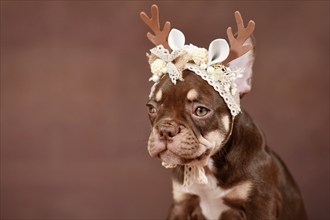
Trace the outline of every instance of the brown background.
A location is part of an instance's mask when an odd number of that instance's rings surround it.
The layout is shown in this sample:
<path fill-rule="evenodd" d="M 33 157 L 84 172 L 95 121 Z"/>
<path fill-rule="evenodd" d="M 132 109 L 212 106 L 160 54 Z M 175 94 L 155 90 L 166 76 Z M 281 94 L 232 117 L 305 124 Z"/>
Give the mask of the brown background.
<path fill-rule="evenodd" d="M 135 1 L 1 1 L 1 219 L 161 219 L 165 216 L 171 200 L 171 189 L 170 172 L 160 166 L 160 161 L 149 158 L 146 148 L 149 128 L 145 105 L 151 84 L 147 81 L 150 75 L 145 53 L 152 46 L 144 37 L 148 30 L 139 19 L 138 15 L 141 10 L 149 10 L 151 2 Z M 234 25 L 233 11 L 240 10 L 246 20 L 252 19 L 256 20 L 257 56 L 253 92 L 244 98 L 243 105 L 266 133 L 269 145 L 284 159 L 299 184 L 311 219 L 329 219 L 329 1 L 286 1 L 195 2 L 159 2 L 162 18 L 170 20 L 174 27 L 181 29 L 186 35 L 187 41 L 206 48 L 214 38 L 225 37 L 225 27 Z"/>

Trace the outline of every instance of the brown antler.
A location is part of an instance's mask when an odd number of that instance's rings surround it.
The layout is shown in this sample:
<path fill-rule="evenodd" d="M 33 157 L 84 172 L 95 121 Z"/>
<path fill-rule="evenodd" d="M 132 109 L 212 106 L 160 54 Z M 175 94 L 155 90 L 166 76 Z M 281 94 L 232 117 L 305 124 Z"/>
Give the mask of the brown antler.
<path fill-rule="evenodd" d="M 249 22 L 246 28 L 244 26 L 243 20 L 241 15 L 239 11 L 235 11 L 235 18 L 237 25 L 238 30 L 237 33 L 237 37 L 235 38 L 232 32 L 232 28 L 228 26 L 227 33 L 228 37 L 230 46 L 230 52 L 227 58 L 227 59 L 222 63 L 227 64 L 231 61 L 243 55 L 252 49 L 253 45 L 243 45 L 246 40 L 251 36 L 255 28 L 255 22 L 251 20 Z"/>
<path fill-rule="evenodd" d="M 160 30 L 159 15 L 159 11 L 158 6 L 154 4 L 154 5 L 151 6 L 151 18 L 149 18 L 147 14 L 145 12 L 141 12 L 140 15 L 141 18 L 147 26 L 151 27 L 150 28 L 154 33 L 154 35 L 149 32 L 147 34 L 147 38 L 155 45 L 163 45 L 166 49 L 170 50 L 170 48 L 168 44 L 167 39 L 170 29 L 170 23 L 168 20 L 165 24 L 163 30 Z"/>

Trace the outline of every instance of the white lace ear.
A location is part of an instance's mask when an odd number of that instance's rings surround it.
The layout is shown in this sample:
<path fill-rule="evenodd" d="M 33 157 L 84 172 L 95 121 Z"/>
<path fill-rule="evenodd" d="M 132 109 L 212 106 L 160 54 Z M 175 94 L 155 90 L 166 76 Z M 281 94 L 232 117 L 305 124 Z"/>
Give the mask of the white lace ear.
<path fill-rule="evenodd" d="M 208 66 L 218 63 L 220 63 L 226 59 L 228 57 L 230 49 L 228 44 L 226 40 L 222 39 L 216 39 L 210 43 L 208 53 Z"/>
<path fill-rule="evenodd" d="M 173 51 L 182 49 L 184 47 L 185 43 L 185 37 L 183 33 L 180 30 L 176 29 L 172 29 L 169 34 L 168 38 L 168 42 L 169 46 Z"/>

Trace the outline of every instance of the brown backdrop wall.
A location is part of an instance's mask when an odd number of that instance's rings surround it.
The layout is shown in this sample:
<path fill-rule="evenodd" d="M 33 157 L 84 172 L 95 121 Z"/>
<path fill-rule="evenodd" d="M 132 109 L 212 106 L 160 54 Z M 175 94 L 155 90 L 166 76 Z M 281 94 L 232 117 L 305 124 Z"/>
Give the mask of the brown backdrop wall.
<path fill-rule="evenodd" d="M 133 1 L 1 1 L 1 219 L 162 219 L 166 215 L 171 199 L 171 189 L 170 172 L 161 167 L 160 162 L 149 158 L 146 148 L 149 128 L 145 105 L 151 84 L 147 81 L 150 75 L 145 52 L 153 46 L 144 38 L 148 30 L 139 19 L 138 15 L 141 10 L 149 10 L 151 2 Z M 215 1 L 171 2 L 160 1 L 161 18 L 170 20 L 174 27 L 181 29 L 187 35 L 187 42 L 206 47 L 213 39 L 226 36 L 225 31 L 228 25 L 234 26 L 233 11 L 240 10 L 245 18 L 256 20 L 257 56 L 253 92 L 244 98 L 243 105 L 266 133 L 269 145 L 283 158 L 299 184 L 311 219 L 329 219 L 329 1 L 323 1 L 259 1 L 219 2 Z"/>

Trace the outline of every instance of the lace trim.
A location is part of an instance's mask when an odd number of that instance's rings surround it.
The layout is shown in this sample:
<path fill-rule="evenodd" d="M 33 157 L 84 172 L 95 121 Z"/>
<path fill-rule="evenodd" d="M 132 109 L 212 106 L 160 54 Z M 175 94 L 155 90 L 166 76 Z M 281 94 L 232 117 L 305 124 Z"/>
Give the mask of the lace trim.
<path fill-rule="evenodd" d="M 182 50 L 176 50 L 171 53 L 166 49 L 162 46 L 164 45 L 158 45 L 150 50 L 151 53 L 158 57 L 167 62 L 171 62 L 176 58 L 182 53 Z"/>
<path fill-rule="evenodd" d="M 176 67 L 173 63 L 169 62 L 166 67 L 167 69 L 167 71 L 171 80 L 174 85 L 176 85 L 176 81 L 179 80 L 183 81 L 182 74 Z"/>
<path fill-rule="evenodd" d="M 219 94 L 224 100 L 231 112 L 232 116 L 235 116 L 239 114 L 241 110 L 239 104 L 237 103 L 236 102 L 234 98 L 230 93 L 230 92 L 225 91 L 225 83 L 217 81 L 211 78 L 208 73 L 204 70 L 203 70 L 197 65 L 188 63 L 185 65 L 185 69 L 187 69 L 194 72 L 194 73 L 198 75 L 204 80 L 208 82 L 208 84 L 212 86 Z"/>

